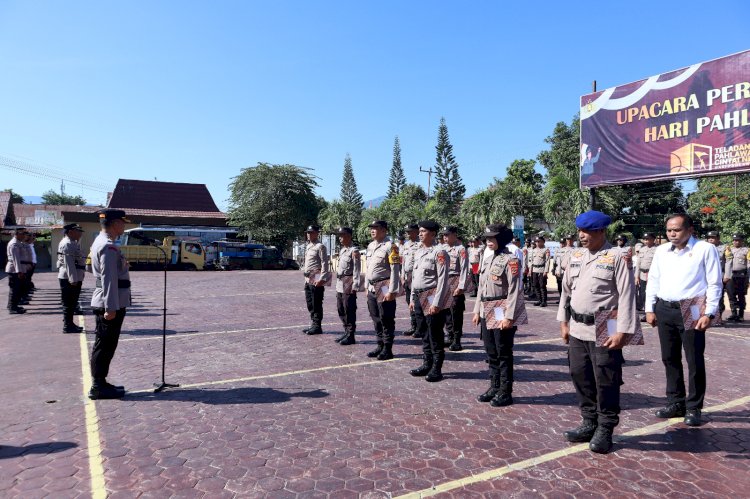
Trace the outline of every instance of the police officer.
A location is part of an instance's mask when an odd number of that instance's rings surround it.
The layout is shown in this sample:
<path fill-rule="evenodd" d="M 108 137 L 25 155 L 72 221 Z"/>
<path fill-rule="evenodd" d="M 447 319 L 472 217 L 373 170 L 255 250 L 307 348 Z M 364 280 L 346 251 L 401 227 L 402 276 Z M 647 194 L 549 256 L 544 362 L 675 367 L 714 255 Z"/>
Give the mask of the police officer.
<path fill-rule="evenodd" d="M 58 278 L 60 285 L 63 310 L 63 333 L 80 333 L 83 329 L 75 324 L 73 319 L 77 306 L 85 274 L 85 260 L 81 252 L 80 239 L 83 233 L 83 229 L 79 224 L 72 223 L 63 226 L 64 236 L 58 246 L 57 257 Z"/>
<path fill-rule="evenodd" d="M 527 298 L 531 298 L 534 293 L 531 271 L 532 265 L 532 260 L 535 238 L 530 236 L 526 240 L 525 248 L 523 248 L 524 260 L 524 292 Z"/>
<path fill-rule="evenodd" d="M 655 234 L 647 232 L 643 234 L 643 245 L 638 249 L 637 254 L 636 287 L 637 285 L 637 310 L 643 312 L 645 308 L 646 290 L 649 272 L 657 247 L 655 244 Z M 645 315 L 640 319 L 645 321 Z"/>
<path fill-rule="evenodd" d="M 305 281 L 305 293 L 307 308 L 310 314 L 311 326 L 302 330 L 305 334 L 311 335 L 322 334 L 323 303 L 325 287 L 330 278 L 329 261 L 327 249 L 319 240 L 320 227 L 316 225 L 309 225 L 306 231 L 308 242 L 305 252 L 305 258 L 303 270 Z"/>
<path fill-rule="evenodd" d="M 719 323 L 721 326 L 721 319 L 725 310 L 724 297 L 725 288 L 727 280 L 725 270 L 727 258 L 726 254 L 727 246 L 721 243 L 720 236 L 718 231 L 709 231 L 707 234 L 707 242 L 714 245 L 719 253 L 723 282 L 722 292 L 719 301 Z"/>
<path fill-rule="evenodd" d="M 401 278 L 404 288 L 407 305 L 410 305 L 414 253 L 419 245 L 418 236 L 418 228 L 417 224 L 408 224 L 404 227 L 404 231 L 408 238 L 403 244 L 400 251 L 402 263 L 401 268 Z M 416 313 L 410 310 L 410 329 L 403 332 L 404 336 L 410 336 L 421 337 L 417 326 Z"/>
<path fill-rule="evenodd" d="M 491 224 L 486 227 L 484 234 L 487 247 L 493 251 L 492 257 L 483 258 L 477 299 L 474 305 L 472 322 L 476 326 L 481 324 L 481 334 L 487 354 L 491 381 L 489 389 L 476 398 L 481 402 L 488 402 L 495 407 L 512 405 L 513 367 L 513 346 L 516 329 L 515 323 L 517 301 L 520 297 L 520 286 L 521 264 L 515 254 L 510 252 L 507 246 L 512 238 L 512 230 L 502 224 Z M 484 311 L 483 302 L 507 299 L 507 305 L 500 328 L 488 330 Z"/>
<path fill-rule="evenodd" d="M 425 324 L 426 332 L 422 340 L 423 354 L 423 361 L 422 365 L 410 371 L 411 376 L 424 376 L 427 382 L 436 382 L 443 379 L 442 370 L 445 355 L 444 348 L 444 335 L 443 331 L 445 315 L 443 311 L 450 297 L 449 276 L 448 268 L 450 263 L 450 257 L 442 244 L 437 244 L 436 240 L 439 228 L 438 223 L 428 220 L 419 222 L 419 238 L 421 243 L 414 255 L 414 268 L 412 282 L 413 287 L 410 308 L 414 310 L 417 315 L 419 324 Z M 424 307 L 419 297 L 424 293 L 432 293 L 432 297 L 425 300 L 429 304 L 429 308 Z"/>
<path fill-rule="evenodd" d="M 573 242 L 574 238 L 571 234 L 565 237 L 560 239 L 560 246 L 555 253 L 553 264 L 553 273 L 556 279 L 558 288 L 558 293 L 561 294 L 562 290 L 562 277 L 564 273 L 566 263 L 564 263 L 568 254 L 573 247 Z"/>
<path fill-rule="evenodd" d="M 360 252 L 358 247 L 354 245 L 352 240 L 353 230 L 349 227 L 338 227 L 337 233 L 341 246 L 339 252 L 336 287 L 337 299 L 337 311 L 344 327 L 344 334 L 335 340 L 341 345 L 351 345 L 356 343 L 355 335 L 356 329 L 357 292 L 359 291 L 360 279 Z"/>
<path fill-rule="evenodd" d="M 606 237 L 606 229 L 612 219 L 606 214 L 596 211 L 588 211 L 576 217 L 579 238 L 582 248 L 571 251 L 568 267 L 564 275 L 562 295 L 557 317 L 561 324 L 561 335 L 564 342 L 568 344 L 568 354 L 571 377 L 577 393 L 583 422 L 578 428 L 563 433 L 569 442 L 590 442 L 589 448 L 596 453 L 608 453 L 612 446 L 612 432 L 619 422 L 620 402 L 620 386 L 622 382 L 622 347 L 627 341 L 626 335 L 635 333 L 638 324 L 635 306 L 633 275 L 621 252 L 612 248 Z M 608 338 L 602 347 L 596 346 L 594 320 L 594 314 L 602 310 L 618 310 L 616 333 Z"/>
<path fill-rule="evenodd" d="M 20 227 L 15 229 L 14 237 L 9 242 L 6 249 L 7 253 L 7 261 L 5 271 L 9 276 L 8 285 L 9 283 L 8 309 L 10 314 L 23 314 L 27 311 L 20 305 L 24 286 L 24 282 L 27 277 L 29 266 L 23 262 L 25 253 L 22 246 L 25 240 L 26 229 Z"/>
<path fill-rule="evenodd" d="M 461 342 L 465 309 L 465 297 L 464 290 L 469 276 L 468 269 L 468 255 L 466 249 L 458 240 L 458 228 L 454 226 L 444 226 L 441 232 L 443 239 L 443 247 L 450 256 L 449 267 L 449 276 L 451 280 L 451 293 L 453 300 L 451 307 L 445 310 L 445 328 L 448 334 L 448 342 L 450 351 L 462 351 Z"/>
<path fill-rule="evenodd" d="M 400 270 L 400 257 L 397 246 L 387 238 L 388 223 L 382 220 L 375 220 L 369 226 L 372 240 L 367 248 L 366 257 L 366 276 L 368 287 L 368 309 L 374 325 L 377 337 L 377 348 L 367 353 L 368 357 L 386 360 L 393 358 L 392 348 L 395 332 L 396 296 L 401 293 Z M 384 282 L 388 280 L 388 288 L 384 290 Z"/>
<path fill-rule="evenodd" d="M 24 271 L 25 277 L 20 281 L 21 287 L 21 296 L 20 305 L 28 305 L 31 299 L 31 295 L 33 291 L 32 286 L 31 279 L 34 269 L 34 257 L 32 247 L 30 243 L 33 237 L 32 233 L 25 231 L 19 244 L 21 255 L 21 262 L 24 266 L 25 272 Z"/>
<path fill-rule="evenodd" d="M 733 247 L 728 247 L 725 251 L 726 261 L 725 268 L 724 279 L 732 313 L 728 318 L 729 321 L 742 322 L 744 319 L 744 313 L 746 306 L 746 297 L 748 282 L 747 278 L 748 270 L 748 252 L 750 249 L 744 245 L 744 236 L 736 232 L 733 236 Z"/>
<path fill-rule="evenodd" d="M 125 211 L 114 209 L 105 209 L 98 212 L 101 227 L 101 231 L 91 246 L 91 259 L 92 273 L 96 280 L 91 302 L 96 321 L 96 336 L 91 355 L 91 369 L 93 381 L 88 397 L 93 399 L 123 398 L 125 391 L 123 387 L 111 385 L 106 379 L 112 359 L 116 350 L 127 307 L 131 304 L 131 294 L 128 264 L 115 241 L 125 231 L 126 215 Z"/>
<path fill-rule="evenodd" d="M 485 247 L 482 243 L 480 237 L 478 236 L 473 239 L 468 250 L 469 258 L 469 264 L 471 273 L 471 277 L 474 283 L 474 290 L 470 293 L 470 297 L 477 297 L 477 289 L 479 281 L 479 267 Z"/>
<path fill-rule="evenodd" d="M 550 269 L 551 262 L 551 258 L 549 249 L 545 247 L 545 238 L 541 235 L 536 238 L 536 247 L 530 253 L 532 284 L 533 285 L 537 301 L 533 304 L 536 306 L 547 307 L 547 275 Z"/>

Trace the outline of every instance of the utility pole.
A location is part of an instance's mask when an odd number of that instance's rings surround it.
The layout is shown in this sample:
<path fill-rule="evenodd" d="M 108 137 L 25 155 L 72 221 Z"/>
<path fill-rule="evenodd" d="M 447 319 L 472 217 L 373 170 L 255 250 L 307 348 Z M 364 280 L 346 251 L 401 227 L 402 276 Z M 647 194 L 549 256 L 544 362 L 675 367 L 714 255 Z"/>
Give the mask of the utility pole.
<path fill-rule="evenodd" d="M 61 179 L 61 187 L 60 185 L 61 196 L 63 196 L 65 195 L 64 186 L 64 181 L 65 180 Z"/>
<path fill-rule="evenodd" d="M 592 186 L 589 190 L 589 208 L 590 210 L 594 210 L 596 206 L 596 195 L 595 190 Z M 596 80 L 593 80 L 592 85 L 592 91 L 594 94 L 597 90 L 597 84 Z"/>
<path fill-rule="evenodd" d="M 421 164 L 419 168 L 420 172 L 427 173 L 428 175 L 428 182 L 427 197 L 427 201 L 429 201 L 430 197 L 430 195 L 431 175 L 436 172 L 430 168 L 426 170 L 422 168 Z"/>

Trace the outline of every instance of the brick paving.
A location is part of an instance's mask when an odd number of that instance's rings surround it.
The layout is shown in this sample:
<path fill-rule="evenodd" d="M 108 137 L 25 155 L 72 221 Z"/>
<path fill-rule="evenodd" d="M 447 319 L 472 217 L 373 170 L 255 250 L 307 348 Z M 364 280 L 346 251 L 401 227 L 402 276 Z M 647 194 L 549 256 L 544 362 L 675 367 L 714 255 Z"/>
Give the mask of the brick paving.
<path fill-rule="evenodd" d="M 325 293 L 324 335 L 308 337 L 299 330 L 308 323 L 299 271 L 169 273 L 167 381 L 184 385 L 156 395 L 150 389 L 160 376 L 162 275 L 157 272 L 132 273 L 135 304 L 129 311 L 109 379 L 131 391 L 123 400 L 95 402 L 98 425 L 86 424 L 82 379 L 80 335 L 62 335 L 55 274 L 36 274 L 38 290 L 26 316 L 0 315 L 0 494 L 4 497 L 90 497 L 97 492 L 110 497 L 396 497 L 450 484 L 441 497 L 744 497 L 750 487 L 750 411 L 748 369 L 750 333 L 746 324 L 714 329 L 707 343 L 708 393 L 705 426 L 691 429 L 679 422 L 666 426 L 651 413 L 664 404 L 664 376 L 656 333 L 647 327 L 645 347 L 626 347 L 621 418 L 615 452 L 602 457 L 583 450 L 572 453 L 561 432 L 577 425 L 579 414 L 555 317 L 556 306 L 543 309 L 530 306 L 530 324 L 517 334 L 515 405 L 498 409 L 474 400 L 487 387 L 487 370 L 477 331 L 466 321 L 465 352 L 447 354 L 444 382 L 431 384 L 407 374 L 419 361 L 419 341 L 397 335 L 394 360 L 380 363 L 365 356 L 375 343 L 364 300 L 360 298 L 358 343 L 341 348 L 332 341 L 341 331 L 331 287 Z M 104 491 L 92 486 L 91 462 L 103 466 Z M 90 451 L 86 432 L 97 428 L 102 455 Z M 400 298 L 397 329 L 408 326 L 405 302 Z M 94 317 L 85 315 L 89 348 Z M 0 281 L 0 300 L 7 300 L 7 280 Z"/>

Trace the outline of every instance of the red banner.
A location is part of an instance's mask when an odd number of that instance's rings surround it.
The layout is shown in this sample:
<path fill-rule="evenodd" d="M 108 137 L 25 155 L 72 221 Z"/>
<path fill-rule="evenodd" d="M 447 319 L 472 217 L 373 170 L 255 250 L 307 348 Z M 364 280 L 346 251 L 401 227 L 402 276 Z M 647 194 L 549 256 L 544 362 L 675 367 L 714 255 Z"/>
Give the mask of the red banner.
<path fill-rule="evenodd" d="M 586 187 L 743 172 L 750 171 L 750 50 L 710 61 L 581 97 L 580 121 L 581 139 L 580 150 L 581 186 Z"/>

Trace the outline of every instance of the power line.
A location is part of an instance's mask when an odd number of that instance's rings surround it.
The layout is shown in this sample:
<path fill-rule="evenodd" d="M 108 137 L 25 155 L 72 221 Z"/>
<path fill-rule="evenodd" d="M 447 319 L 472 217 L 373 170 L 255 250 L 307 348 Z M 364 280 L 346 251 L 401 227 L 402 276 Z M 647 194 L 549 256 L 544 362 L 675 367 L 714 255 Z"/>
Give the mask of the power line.
<path fill-rule="evenodd" d="M 93 181 L 70 173 L 62 169 L 45 167 L 26 161 L 17 160 L 0 154 L 0 167 L 14 172 L 33 177 L 65 182 L 71 184 L 76 184 L 83 188 L 88 190 L 106 194 L 111 190 L 110 186 L 102 182 Z"/>

